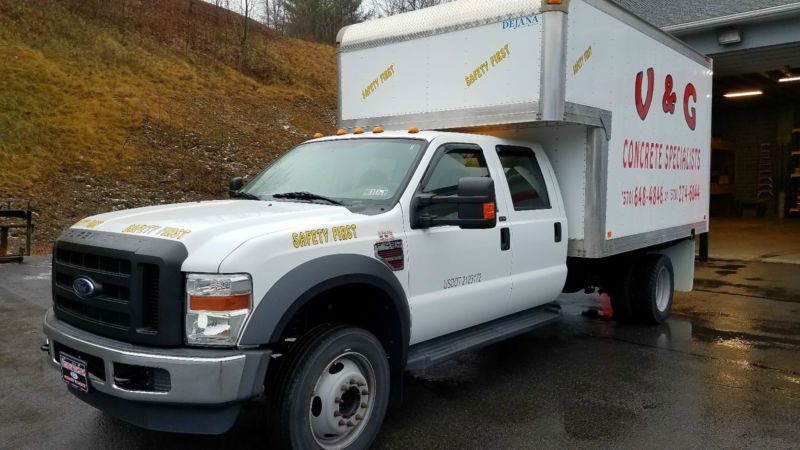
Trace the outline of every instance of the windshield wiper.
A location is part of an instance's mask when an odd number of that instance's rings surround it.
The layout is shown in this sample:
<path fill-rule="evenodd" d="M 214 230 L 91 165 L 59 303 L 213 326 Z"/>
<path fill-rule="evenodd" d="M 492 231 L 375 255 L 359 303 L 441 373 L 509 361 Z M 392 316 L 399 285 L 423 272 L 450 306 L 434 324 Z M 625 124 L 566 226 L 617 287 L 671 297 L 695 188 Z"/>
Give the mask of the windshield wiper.
<path fill-rule="evenodd" d="M 231 197 L 244 199 L 253 200 L 263 200 L 258 196 L 247 192 L 239 191 L 232 191 L 230 195 L 231 195 Z"/>
<path fill-rule="evenodd" d="M 343 203 L 337 200 L 331 198 L 308 192 L 289 192 L 285 193 L 273 194 L 272 197 L 277 198 L 295 199 L 308 200 L 321 200 L 336 205 L 343 205 Z"/>

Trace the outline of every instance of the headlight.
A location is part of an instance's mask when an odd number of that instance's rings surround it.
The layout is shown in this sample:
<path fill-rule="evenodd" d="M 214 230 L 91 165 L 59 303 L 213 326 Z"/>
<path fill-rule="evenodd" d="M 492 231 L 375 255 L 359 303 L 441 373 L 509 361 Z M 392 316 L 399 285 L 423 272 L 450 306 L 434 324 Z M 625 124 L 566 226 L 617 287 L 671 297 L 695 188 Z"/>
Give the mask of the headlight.
<path fill-rule="evenodd" d="M 217 275 L 213 274 L 188 274 L 186 284 L 187 302 L 186 329 L 187 343 L 191 345 L 224 346 L 231 346 L 235 345 L 243 328 L 246 319 L 252 307 L 252 283 L 250 277 L 245 274 Z"/>

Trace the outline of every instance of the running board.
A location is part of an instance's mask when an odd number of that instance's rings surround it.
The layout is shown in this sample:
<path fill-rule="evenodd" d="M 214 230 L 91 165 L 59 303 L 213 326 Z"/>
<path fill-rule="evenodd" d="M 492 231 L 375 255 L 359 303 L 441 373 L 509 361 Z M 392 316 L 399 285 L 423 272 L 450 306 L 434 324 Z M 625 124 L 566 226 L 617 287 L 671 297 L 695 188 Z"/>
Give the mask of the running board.
<path fill-rule="evenodd" d="M 459 331 L 425 342 L 410 347 L 406 366 L 406 370 L 418 370 L 428 368 L 461 353 L 495 343 L 533 330 L 556 321 L 560 318 L 560 307 L 555 304 L 548 304 Z"/>

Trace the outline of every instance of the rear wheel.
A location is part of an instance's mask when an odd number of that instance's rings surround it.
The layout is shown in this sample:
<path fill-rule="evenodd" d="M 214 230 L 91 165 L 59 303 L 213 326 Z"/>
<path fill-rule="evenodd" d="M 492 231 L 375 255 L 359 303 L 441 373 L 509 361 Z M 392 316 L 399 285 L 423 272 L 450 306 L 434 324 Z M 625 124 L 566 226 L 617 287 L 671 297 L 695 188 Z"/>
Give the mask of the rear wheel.
<path fill-rule="evenodd" d="M 296 344 L 279 369 L 272 396 L 271 421 L 273 436 L 280 448 L 313 449 L 357 449 L 368 448 L 377 436 L 388 405 L 390 379 L 388 362 L 382 346 L 375 336 L 363 329 L 343 326 L 325 326 L 313 330 Z"/>
<path fill-rule="evenodd" d="M 669 315 L 673 301 L 674 285 L 674 271 L 670 260 L 667 256 L 658 254 L 647 254 L 637 261 L 636 273 L 632 301 L 637 319 L 645 323 L 658 324 L 664 322 Z"/>
<path fill-rule="evenodd" d="M 625 260 L 623 265 L 619 273 L 613 281 L 608 293 L 611 301 L 613 319 L 620 321 L 629 321 L 635 318 L 633 307 L 631 293 L 632 274 L 634 266 L 630 260 Z"/>

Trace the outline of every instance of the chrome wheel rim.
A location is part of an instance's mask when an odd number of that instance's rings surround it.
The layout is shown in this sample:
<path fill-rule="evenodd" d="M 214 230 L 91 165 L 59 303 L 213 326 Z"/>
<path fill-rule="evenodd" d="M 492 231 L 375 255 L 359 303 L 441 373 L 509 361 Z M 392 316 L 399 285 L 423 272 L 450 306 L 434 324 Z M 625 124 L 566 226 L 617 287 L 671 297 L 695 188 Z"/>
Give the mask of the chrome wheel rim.
<path fill-rule="evenodd" d="M 657 276 L 656 291 L 656 306 L 659 312 L 665 312 L 668 307 L 672 288 L 669 271 L 666 266 L 662 266 L 659 271 Z"/>
<path fill-rule="evenodd" d="M 328 364 L 319 376 L 309 401 L 309 421 L 312 434 L 317 444 L 324 449 L 336 449 L 345 448 L 354 442 L 364 430 L 374 408 L 375 373 L 372 365 L 366 357 L 357 352 L 347 352 L 336 357 Z"/>

